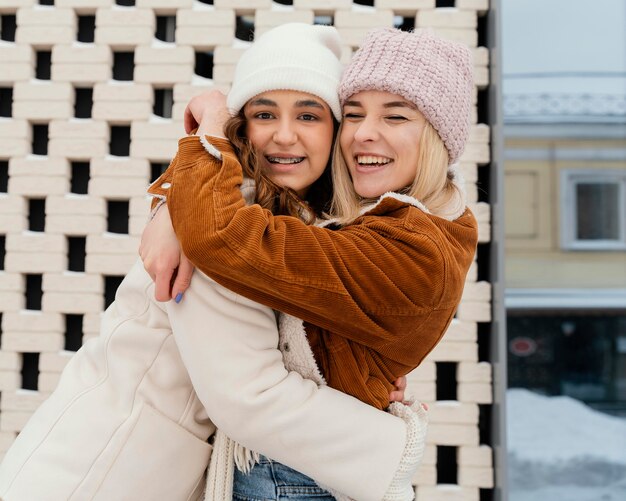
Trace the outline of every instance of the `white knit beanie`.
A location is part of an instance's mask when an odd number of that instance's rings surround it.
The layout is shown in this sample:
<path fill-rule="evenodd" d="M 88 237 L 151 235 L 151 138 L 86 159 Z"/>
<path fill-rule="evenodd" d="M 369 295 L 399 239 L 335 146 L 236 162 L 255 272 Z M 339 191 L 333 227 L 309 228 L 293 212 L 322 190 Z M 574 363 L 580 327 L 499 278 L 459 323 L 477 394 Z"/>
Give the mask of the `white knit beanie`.
<path fill-rule="evenodd" d="M 274 90 L 292 90 L 313 94 L 326 102 L 337 120 L 341 120 L 341 109 L 337 91 L 342 69 L 339 59 L 341 51 L 341 42 L 339 34 L 334 27 L 299 23 L 288 23 L 272 29 L 261 36 L 242 55 L 237 65 L 232 86 L 227 98 L 227 105 L 231 113 L 237 114 L 249 99 L 261 93 Z"/>

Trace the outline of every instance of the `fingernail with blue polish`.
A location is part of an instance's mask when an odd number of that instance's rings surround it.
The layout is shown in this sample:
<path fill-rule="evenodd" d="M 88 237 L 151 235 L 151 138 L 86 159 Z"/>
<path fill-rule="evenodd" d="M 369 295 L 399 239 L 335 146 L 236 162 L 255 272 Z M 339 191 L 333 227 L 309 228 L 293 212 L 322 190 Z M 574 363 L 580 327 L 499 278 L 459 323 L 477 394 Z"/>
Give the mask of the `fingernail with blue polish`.
<path fill-rule="evenodd" d="M 184 293 L 180 292 L 176 295 L 175 300 L 175 302 L 178 304 L 182 300 L 183 294 Z"/>

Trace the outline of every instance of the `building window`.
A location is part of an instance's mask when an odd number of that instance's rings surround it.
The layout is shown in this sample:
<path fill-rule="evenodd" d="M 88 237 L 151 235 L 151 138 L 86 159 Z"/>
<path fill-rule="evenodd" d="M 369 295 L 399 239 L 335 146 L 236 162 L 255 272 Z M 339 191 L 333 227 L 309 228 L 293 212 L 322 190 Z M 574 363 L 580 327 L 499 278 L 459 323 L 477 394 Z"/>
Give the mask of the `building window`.
<path fill-rule="evenodd" d="M 561 241 L 563 249 L 574 250 L 626 250 L 626 171 L 618 169 L 586 170 L 568 169 L 561 173 Z"/>

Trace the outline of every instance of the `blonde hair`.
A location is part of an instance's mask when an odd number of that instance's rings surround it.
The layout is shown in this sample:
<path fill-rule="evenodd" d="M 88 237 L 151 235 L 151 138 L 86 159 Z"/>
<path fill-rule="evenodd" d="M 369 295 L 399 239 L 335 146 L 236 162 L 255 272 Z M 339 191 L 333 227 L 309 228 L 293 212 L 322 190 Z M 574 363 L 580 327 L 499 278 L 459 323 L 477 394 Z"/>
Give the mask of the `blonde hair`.
<path fill-rule="evenodd" d="M 329 164 L 320 178 L 308 189 L 306 201 L 301 199 L 294 190 L 277 185 L 264 173 L 259 164 L 257 154 L 247 137 L 246 129 L 247 121 L 242 108 L 239 113 L 228 120 L 224 126 L 225 135 L 230 141 L 241 164 L 244 176 L 254 179 L 256 189 L 255 202 L 276 215 L 288 215 L 300 218 L 307 224 L 312 224 L 318 216 L 328 210 L 332 198 L 331 169 Z"/>
<path fill-rule="evenodd" d="M 432 214 L 443 217 L 456 213 L 463 208 L 464 203 L 459 187 L 453 181 L 455 176 L 448 169 L 449 156 L 443 142 L 434 128 L 429 122 L 425 122 L 418 144 L 419 151 L 415 177 L 412 184 L 399 190 L 398 193 L 410 196 L 420 201 Z M 331 208 L 332 217 L 341 224 L 345 225 L 350 223 L 359 216 L 362 209 L 369 204 L 374 203 L 376 199 L 361 198 L 356 192 L 348 168 L 337 139 L 333 152 L 333 167 L 332 176 L 334 192 Z M 342 134 L 340 125 L 338 137 Z"/>

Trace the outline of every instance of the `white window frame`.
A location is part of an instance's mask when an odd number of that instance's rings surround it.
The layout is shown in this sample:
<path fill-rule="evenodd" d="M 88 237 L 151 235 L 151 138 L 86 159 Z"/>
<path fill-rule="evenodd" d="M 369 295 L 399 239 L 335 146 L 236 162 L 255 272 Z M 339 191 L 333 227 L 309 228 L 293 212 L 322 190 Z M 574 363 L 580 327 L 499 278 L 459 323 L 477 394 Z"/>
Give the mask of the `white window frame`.
<path fill-rule="evenodd" d="M 560 206 L 561 248 L 565 250 L 584 251 L 615 251 L 626 250 L 626 169 L 563 169 L 560 174 Z M 576 198 L 576 185 L 582 182 L 588 183 L 617 183 L 619 187 L 618 210 L 616 215 L 619 219 L 618 223 L 619 237 L 615 240 L 580 240 L 576 238 L 577 215 Z"/>

